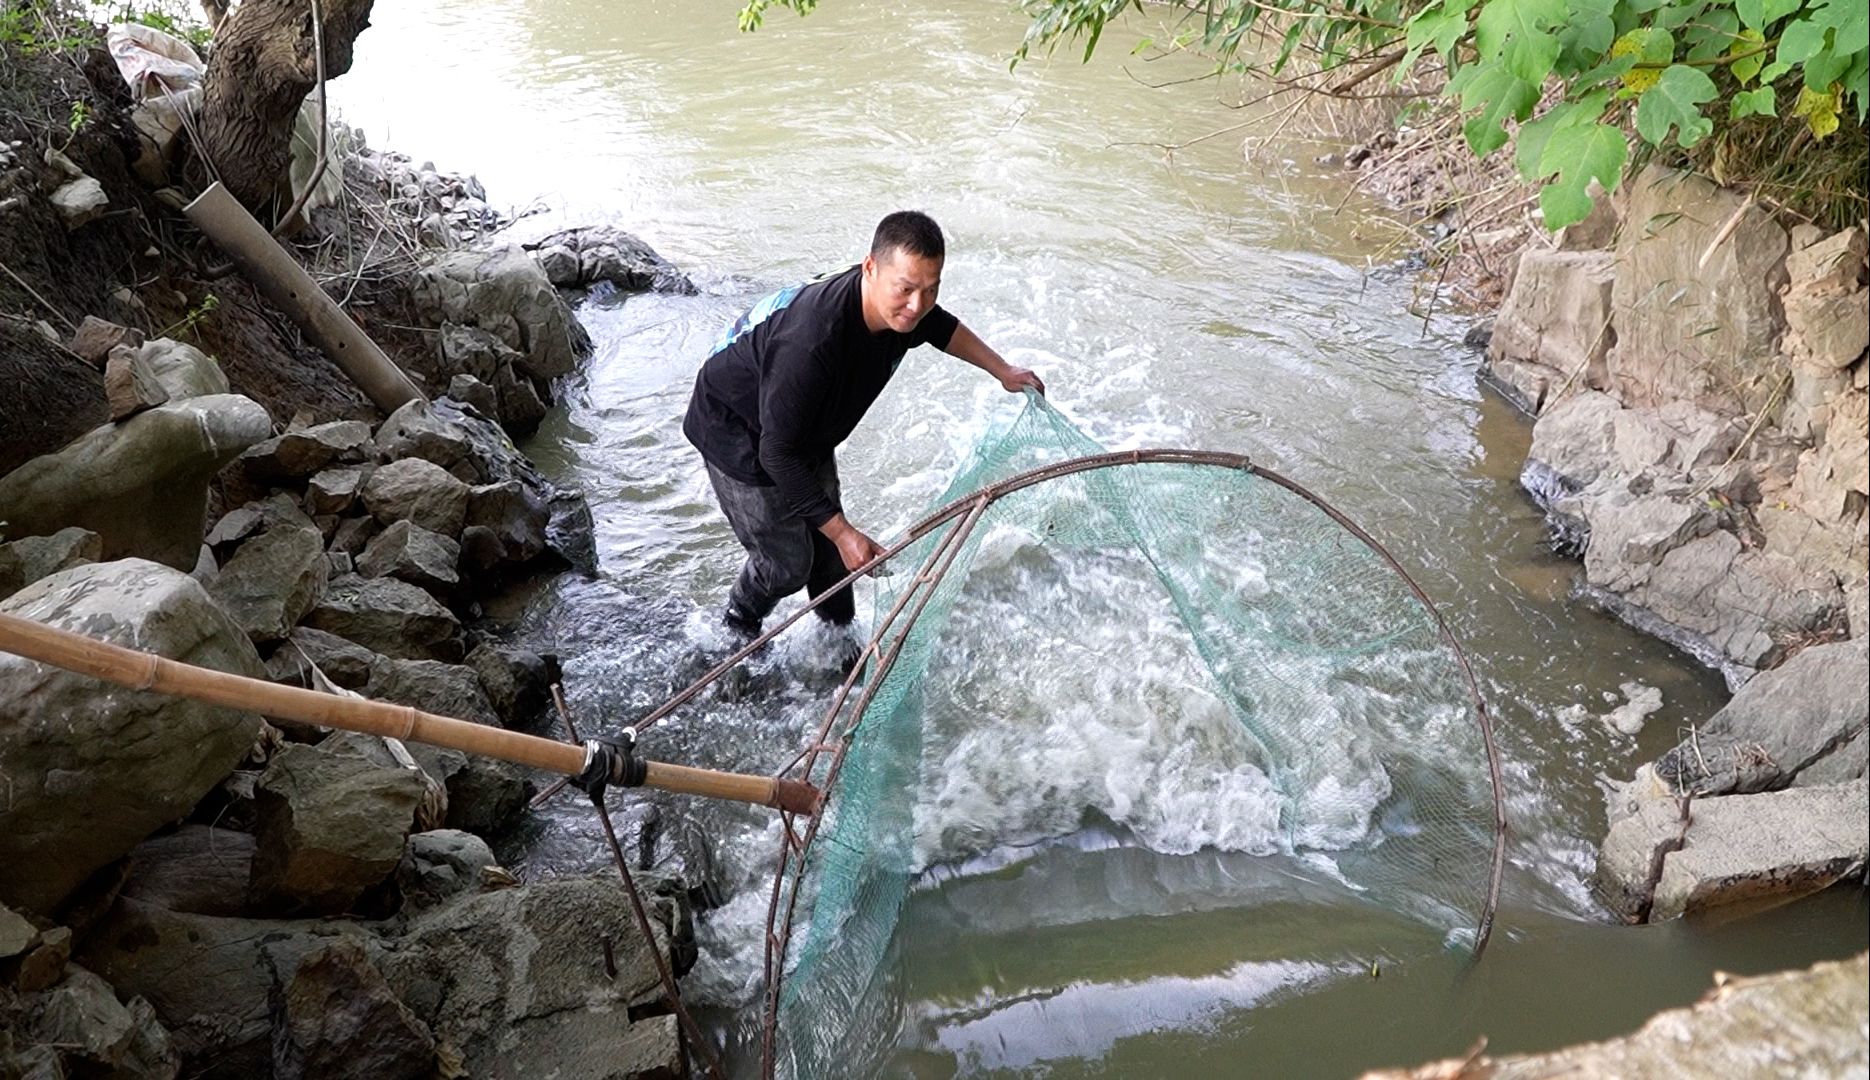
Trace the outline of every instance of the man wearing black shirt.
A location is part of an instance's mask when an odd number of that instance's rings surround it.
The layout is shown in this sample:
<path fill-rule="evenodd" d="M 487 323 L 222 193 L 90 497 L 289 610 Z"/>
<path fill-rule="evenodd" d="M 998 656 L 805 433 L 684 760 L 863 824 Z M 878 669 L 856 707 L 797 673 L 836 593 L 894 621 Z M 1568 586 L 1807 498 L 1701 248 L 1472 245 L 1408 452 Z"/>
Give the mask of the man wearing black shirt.
<path fill-rule="evenodd" d="M 884 550 L 847 520 L 840 501 L 834 454 L 884 388 L 909 348 L 928 343 L 985 371 L 1010 392 L 1045 389 L 1035 373 L 1009 364 L 936 301 L 945 252 L 943 236 L 933 219 L 917 211 L 891 213 L 878 225 L 869 253 L 858 266 L 765 297 L 739 318 L 699 371 L 683 430 L 704 458 L 718 501 L 748 555 L 722 616 L 729 627 L 751 637 L 779 600 L 803 587 L 813 598 Z M 855 603 L 847 588 L 814 609 L 822 619 L 841 626 L 853 620 Z"/>

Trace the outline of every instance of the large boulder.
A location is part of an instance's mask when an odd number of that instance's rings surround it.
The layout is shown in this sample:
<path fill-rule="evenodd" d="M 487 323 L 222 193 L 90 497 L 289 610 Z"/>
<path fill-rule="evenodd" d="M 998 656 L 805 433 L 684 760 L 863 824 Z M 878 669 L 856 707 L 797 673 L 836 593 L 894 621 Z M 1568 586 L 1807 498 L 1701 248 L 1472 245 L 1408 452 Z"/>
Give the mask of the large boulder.
<path fill-rule="evenodd" d="M 378 653 L 331 633 L 306 626 L 295 627 L 267 660 L 267 676 L 274 681 L 304 688 L 317 688 L 310 670 L 315 667 L 333 684 L 348 690 L 362 691 L 370 679 L 373 666 L 383 658 Z"/>
<path fill-rule="evenodd" d="M 591 226 L 559 231 L 525 247 L 534 253 L 551 284 L 562 288 L 587 287 L 603 281 L 623 291 L 653 291 L 692 295 L 698 291 L 688 278 L 640 238 L 613 227 Z"/>
<path fill-rule="evenodd" d="M 7 800 L 0 802 L 0 864 L 19 871 L 0 874 L 0 902 L 48 911 L 92 872 L 127 853 L 158 827 L 180 818 L 233 769 L 253 745 L 262 725 L 259 716 L 169 695 L 127 690 L 0 652 L 0 774 L 10 778 Z M 45 578 L 0 604 L 0 611 L 194 665 L 256 678 L 264 672 L 250 639 L 190 576 L 142 559 L 70 568 Z"/>
<path fill-rule="evenodd" d="M 480 891 L 486 881 L 485 870 L 500 865 L 486 842 L 472 833 L 452 828 L 411 834 L 403 858 L 396 871 L 395 878 L 407 912 L 433 907 L 460 894 Z"/>
<path fill-rule="evenodd" d="M 78 959 L 125 994 L 146 997 L 172 1036 L 190 1076 L 213 1080 L 242 1080 L 271 1074 L 272 995 L 290 981 L 301 958 L 337 940 L 373 941 L 359 924 L 344 920 L 262 920 L 179 913 L 128 899 L 120 901 L 82 944 Z"/>
<path fill-rule="evenodd" d="M 202 539 L 209 481 L 219 469 L 270 434 L 271 424 L 263 407 L 239 395 L 208 395 L 170 402 L 116 423 L 95 428 L 56 453 L 34 458 L 0 479 L 0 517 L 14 534 L 47 535 L 76 524 L 102 537 L 104 557 L 141 556 L 182 570 L 195 566 Z"/>
<path fill-rule="evenodd" d="M 319 746 L 289 743 L 276 753 L 256 786 L 257 834 L 249 896 L 257 908 L 282 915 L 339 914 L 349 910 L 365 892 L 384 881 L 395 870 L 425 791 L 421 777 L 411 770 L 377 763 Z"/>
<path fill-rule="evenodd" d="M 549 725 L 547 711 L 551 703 L 551 685 L 559 678 L 556 663 L 528 650 L 481 643 L 466 656 L 466 664 L 474 669 L 491 705 L 503 725 L 513 729 L 532 730 Z"/>
<path fill-rule="evenodd" d="M 1694 736 L 1664 754 L 1655 764 L 1655 772 L 1677 791 L 1698 796 L 1753 792 L 1784 787 L 1852 741 L 1870 715 L 1870 685 L 1864 676 L 1870 668 L 1870 642 L 1859 638 L 1807 647 L 1778 667 L 1752 677 Z"/>
<path fill-rule="evenodd" d="M 323 538 L 316 528 L 283 526 L 244 541 L 208 586 L 211 595 L 258 645 L 282 640 L 318 601 L 329 579 L 329 564 L 325 557 Z"/>
<path fill-rule="evenodd" d="M 525 564 L 547 551 L 547 531 L 551 521 L 550 507 L 539 494 L 518 480 L 508 480 L 471 488 L 463 536 L 464 548 L 477 554 L 477 569 L 489 569 L 498 564 Z"/>
<path fill-rule="evenodd" d="M 192 345 L 167 338 L 156 338 L 142 343 L 136 347 L 137 359 L 148 367 L 171 400 L 230 393 L 228 378 L 214 360 Z"/>
<path fill-rule="evenodd" d="M 458 425 L 437 415 L 427 399 L 414 399 L 400 407 L 387 418 L 379 429 L 376 438 L 379 453 L 385 462 L 406 458 L 419 458 L 439 466 L 466 481 L 478 482 L 481 477 L 479 467 L 473 459 L 471 438 Z"/>
<path fill-rule="evenodd" d="M 1587 390 L 1568 395 L 1547 406 L 1546 410 L 1534 424 L 1532 444 L 1527 457 L 1527 465 L 1542 464 L 1575 489 L 1590 484 L 1615 460 L 1616 418 L 1621 409 L 1616 400 L 1604 393 Z"/>
<path fill-rule="evenodd" d="M 662 996 L 652 948 L 668 958 L 670 930 L 685 920 L 669 890 L 648 888 L 654 940 L 646 941 L 635 923 L 628 899 L 613 879 L 564 878 L 474 895 L 416 919 L 380 965 L 392 989 L 438 1037 L 461 1050 L 466 1072 L 478 1076 L 681 1076 L 678 1040 L 662 1037 L 673 1017 L 631 1020 L 631 1007 Z M 593 962 L 593 941 L 608 940 L 610 963 Z"/>
<path fill-rule="evenodd" d="M 379 700 L 417 707 L 430 712 L 492 726 L 499 726 L 499 718 L 486 696 L 474 668 L 431 660 L 418 660 L 379 658 L 373 665 L 364 696 Z"/>
<path fill-rule="evenodd" d="M 1734 795 L 1694 800 L 1680 848 L 1664 856 L 1650 913 L 1650 921 L 1660 921 L 1724 904 L 1768 898 L 1789 899 L 1823 890 L 1839 881 L 1862 877 L 1870 850 L 1870 788 L 1860 779 L 1849 783 L 1749 795 Z"/>
<path fill-rule="evenodd" d="M 1628 209 L 1618 243 L 1613 298 L 1617 344 L 1607 360 L 1612 392 L 1626 405 L 1660 405 L 1671 400 L 1689 400 L 1716 412 L 1750 416 L 1766 403 L 1779 376 L 1778 350 L 1783 327 L 1778 291 L 1788 278 L 1784 264 L 1790 240 L 1767 208 L 1691 174 L 1651 165 L 1628 184 Z"/>
<path fill-rule="evenodd" d="M 420 587 L 392 578 L 368 578 L 353 574 L 332 578 L 323 597 L 306 618 L 304 625 L 327 632 L 387 656 L 414 659 L 432 659 L 455 663 L 464 655 L 459 619 Z"/>
<path fill-rule="evenodd" d="M 1580 388 L 1605 390 L 1607 382 L 1605 359 L 1616 337 L 1610 326 L 1612 284 L 1615 277 L 1615 255 L 1606 251 L 1549 251 L 1529 248 L 1521 257 L 1512 288 L 1499 312 L 1487 351 L 1489 363 L 1504 370 L 1504 381 L 1521 391 L 1521 404 L 1536 415 L 1542 406 L 1547 384 L 1530 380 L 1509 365 L 1536 365 L 1544 370 L 1540 377 L 1554 387 L 1570 381 Z"/>
<path fill-rule="evenodd" d="M 147 840 L 132 850 L 122 895 L 141 902 L 174 911 L 209 915 L 232 916 L 243 914 L 256 841 L 251 833 L 197 824 L 185 824 L 173 831 Z"/>
<path fill-rule="evenodd" d="M 491 333 L 521 356 L 515 364 L 531 376 L 548 379 L 570 373 L 590 348 L 590 339 L 542 270 L 517 246 L 498 246 L 488 250 L 457 252 L 442 256 L 419 273 L 411 293 L 420 313 L 434 325 L 448 323 L 477 327 Z"/>
<path fill-rule="evenodd" d="M 25 996 L 21 1010 L 25 1035 L 30 1042 L 53 1049 L 65 1068 L 48 1076 L 104 1076 L 126 1080 L 171 1080 L 178 1075 L 181 1061 L 150 1003 L 138 996 L 123 1004 L 106 981 L 81 967 L 73 966 L 52 987 Z"/>

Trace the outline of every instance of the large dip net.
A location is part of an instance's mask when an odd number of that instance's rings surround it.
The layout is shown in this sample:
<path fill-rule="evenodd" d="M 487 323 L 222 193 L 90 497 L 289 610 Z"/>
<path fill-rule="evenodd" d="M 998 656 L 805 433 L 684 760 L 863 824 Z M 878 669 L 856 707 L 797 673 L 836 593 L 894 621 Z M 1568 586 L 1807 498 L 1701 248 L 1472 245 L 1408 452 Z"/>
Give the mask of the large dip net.
<path fill-rule="evenodd" d="M 1425 596 L 1378 543 L 1307 491 L 1237 455 L 1175 450 L 1107 453 L 1035 394 L 1010 428 L 981 441 L 931 515 L 910 530 L 878 592 L 870 651 L 837 695 L 813 741 L 782 773 L 826 792 L 818 816 L 786 815 L 768 918 L 763 1072 L 793 1078 L 856 1074 L 876 1065 L 864 1033 L 888 1032 L 887 952 L 909 889 L 931 867 L 1071 832 L 1090 816 L 1158 851 L 1230 850 L 1279 858 L 1444 931 L 1451 945 L 1477 952 L 1486 944 L 1499 885 L 1505 833 L 1498 764 L 1488 719 L 1462 652 Z M 1129 766 L 1086 777 L 1032 761 L 1054 753 L 1067 763 L 1075 726 L 1057 720 L 1074 709 L 1091 737 L 1135 740 Z M 1079 667 L 1082 700 L 1058 700 L 1040 665 Z M 1014 633 L 1036 647 L 991 650 L 983 646 Z"/>

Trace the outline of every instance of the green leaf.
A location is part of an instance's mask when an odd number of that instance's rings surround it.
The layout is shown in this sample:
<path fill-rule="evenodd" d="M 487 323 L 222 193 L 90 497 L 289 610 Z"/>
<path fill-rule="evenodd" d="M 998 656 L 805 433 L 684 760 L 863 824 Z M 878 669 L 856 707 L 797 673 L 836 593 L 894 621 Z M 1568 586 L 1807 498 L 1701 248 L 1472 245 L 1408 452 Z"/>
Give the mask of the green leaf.
<path fill-rule="evenodd" d="M 1785 17 L 1798 11 L 1804 6 L 1804 0 L 1763 0 L 1762 15 L 1765 24 L 1770 25 Z"/>
<path fill-rule="evenodd" d="M 1400 67 L 1405 70 L 1411 67 L 1422 51 L 1431 46 L 1441 55 L 1448 56 L 1468 29 L 1466 15 L 1472 4 L 1472 0 L 1445 0 L 1424 9 L 1407 23 L 1405 41 L 1408 51 Z M 1303 26 L 1306 20 L 1298 20 L 1295 29 Z"/>
<path fill-rule="evenodd" d="M 1765 84 L 1771 84 L 1791 69 L 1791 65 L 1780 61 L 1775 60 L 1767 65 L 1760 73 L 1760 83 Z"/>
<path fill-rule="evenodd" d="M 1553 230 L 1584 220 L 1593 208 L 1588 191 L 1589 181 L 1594 178 L 1608 191 L 1615 191 L 1628 155 L 1627 140 L 1620 129 L 1596 122 L 1566 126 L 1554 131 L 1545 146 L 1539 167 L 1541 173 L 1557 172 L 1558 178 L 1540 191 L 1540 201 L 1547 228 Z"/>
<path fill-rule="evenodd" d="M 1736 0 L 1735 9 L 1740 20 L 1747 27 L 1756 30 L 1763 29 L 1762 0 Z"/>
<path fill-rule="evenodd" d="M 1804 86 L 1814 90 L 1824 90 L 1835 84 L 1850 66 L 1851 62 L 1850 58 L 1837 55 L 1833 49 L 1826 47 L 1806 62 L 1804 70 Z"/>
<path fill-rule="evenodd" d="M 1482 59 L 1500 58 L 1512 74 L 1524 81 L 1538 84 L 1551 72 L 1561 46 L 1552 29 L 1564 25 L 1568 13 L 1564 0 L 1487 0 L 1475 23 L 1475 42 Z"/>
<path fill-rule="evenodd" d="M 1746 29 L 1739 34 L 1728 52 L 1728 56 L 1741 56 L 1729 65 L 1729 69 L 1743 86 L 1760 74 L 1765 62 L 1764 37 L 1757 29 Z"/>
<path fill-rule="evenodd" d="M 1841 56 L 1853 56 L 1870 48 L 1870 6 L 1862 6 L 1840 15 L 1834 27 L 1833 48 Z"/>
<path fill-rule="evenodd" d="M 1730 101 L 1730 119 L 1736 120 L 1753 115 L 1776 116 L 1776 96 L 1772 86 L 1763 86 L 1752 90 L 1739 92 Z"/>
<path fill-rule="evenodd" d="M 1504 144 L 1507 138 L 1503 125 L 1508 118 L 1524 120 L 1539 100 L 1539 86 L 1520 78 L 1501 64 L 1474 64 L 1463 71 L 1461 98 L 1464 110 L 1479 110 L 1464 124 L 1463 131 L 1471 150 L 1479 157 L 1485 157 Z"/>
<path fill-rule="evenodd" d="M 1780 62 L 1795 65 L 1805 62 L 1820 51 L 1825 46 L 1825 36 L 1829 26 L 1809 17 L 1797 20 L 1787 25 L 1781 35 L 1776 57 Z"/>
<path fill-rule="evenodd" d="M 1653 145 L 1663 146 L 1672 128 L 1677 129 L 1677 142 L 1685 148 L 1693 147 L 1712 130 L 1712 121 L 1702 115 L 1700 106 L 1718 96 L 1717 88 L 1708 75 L 1696 68 L 1676 63 L 1664 71 L 1656 84 L 1640 96 L 1635 123 L 1640 134 Z"/>
<path fill-rule="evenodd" d="M 1542 167 L 1544 149 L 1549 139 L 1558 129 L 1594 124 L 1600 119 L 1611 98 L 1608 90 L 1599 90 L 1575 102 L 1561 103 L 1537 119 L 1522 125 L 1515 136 L 1515 163 L 1523 179 L 1534 181 L 1542 179 L 1556 170 Z"/>

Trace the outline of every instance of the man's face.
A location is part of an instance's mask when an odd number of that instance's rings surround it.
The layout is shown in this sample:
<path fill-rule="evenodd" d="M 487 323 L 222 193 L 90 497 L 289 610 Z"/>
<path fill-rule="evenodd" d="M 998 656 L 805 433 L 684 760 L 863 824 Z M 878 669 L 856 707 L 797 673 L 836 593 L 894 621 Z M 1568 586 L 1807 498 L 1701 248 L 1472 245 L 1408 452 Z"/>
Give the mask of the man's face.
<path fill-rule="evenodd" d="M 943 260 L 915 255 L 900 249 L 893 249 L 880 256 L 865 256 L 864 275 L 870 282 L 875 309 L 889 328 L 900 333 L 910 333 L 936 304 Z"/>

